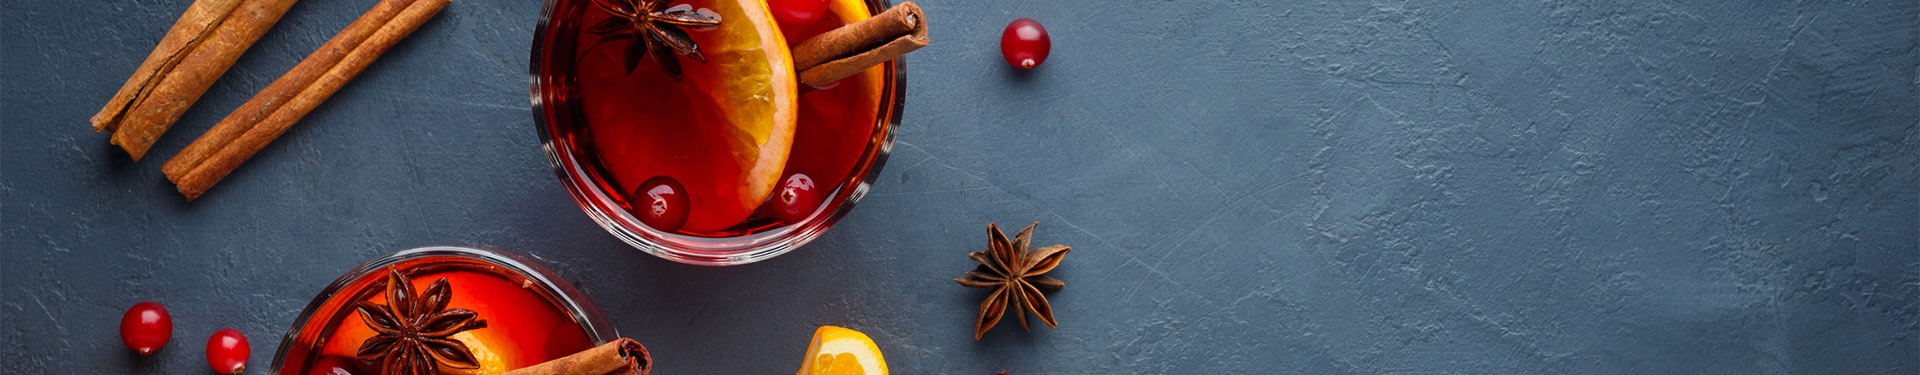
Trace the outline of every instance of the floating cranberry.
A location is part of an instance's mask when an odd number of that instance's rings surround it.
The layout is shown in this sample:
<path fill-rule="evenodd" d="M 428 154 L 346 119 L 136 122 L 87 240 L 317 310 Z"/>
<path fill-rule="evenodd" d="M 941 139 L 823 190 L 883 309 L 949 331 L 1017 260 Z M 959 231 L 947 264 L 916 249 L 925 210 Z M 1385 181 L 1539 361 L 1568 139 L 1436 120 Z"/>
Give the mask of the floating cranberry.
<path fill-rule="evenodd" d="M 305 373 L 307 375 L 356 375 L 362 373 L 352 360 L 347 358 L 335 356 L 322 356 L 311 365 Z"/>
<path fill-rule="evenodd" d="M 791 27 L 806 26 L 818 21 L 827 12 L 827 0 L 769 0 L 768 3 L 777 21 L 784 31 Z"/>
<path fill-rule="evenodd" d="M 243 371 L 249 355 L 249 348 L 246 338 L 239 331 L 229 328 L 215 332 L 209 339 L 205 350 L 208 364 L 216 373 L 225 374 L 237 374 Z"/>
<path fill-rule="evenodd" d="M 686 222 L 689 215 L 690 205 L 686 190 L 677 180 L 666 176 L 657 176 L 644 181 L 627 200 L 632 206 L 631 212 L 645 224 L 657 230 L 671 232 L 680 229 Z"/>
<path fill-rule="evenodd" d="M 119 333 L 124 344 L 141 355 L 149 355 L 164 346 L 170 338 L 172 326 L 170 315 L 163 305 L 150 301 L 144 301 L 136 304 L 126 311 L 121 321 Z"/>
<path fill-rule="evenodd" d="M 1045 61 L 1050 51 L 1050 38 L 1047 32 L 1038 22 L 1028 18 L 1021 18 L 1013 21 L 1006 27 L 1001 38 L 1001 51 L 1004 59 L 1012 66 L 1019 69 L 1033 69 Z"/>
<path fill-rule="evenodd" d="M 803 220 L 812 214 L 819 206 L 822 200 L 821 193 L 814 181 L 806 174 L 796 173 L 787 176 L 777 187 L 771 200 L 774 216 L 783 222 L 791 224 Z"/>

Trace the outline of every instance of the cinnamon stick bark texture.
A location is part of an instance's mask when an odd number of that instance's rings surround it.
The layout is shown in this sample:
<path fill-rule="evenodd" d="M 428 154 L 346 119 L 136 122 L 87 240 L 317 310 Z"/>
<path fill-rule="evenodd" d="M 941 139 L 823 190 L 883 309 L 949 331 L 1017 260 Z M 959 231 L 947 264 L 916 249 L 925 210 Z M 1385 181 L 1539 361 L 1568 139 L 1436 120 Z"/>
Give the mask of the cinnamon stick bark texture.
<path fill-rule="evenodd" d="M 171 179 L 178 180 L 277 110 L 347 56 L 351 51 L 406 8 L 414 0 L 387 0 L 380 2 L 284 75 L 226 117 L 164 165 L 163 172 Z"/>
<path fill-rule="evenodd" d="M 260 37 L 274 25 L 297 0 L 198 0 L 182 15 L 134 74 L 97 114 L 89 120 L 96 132 L 111 132 L 111 144 L 122 146 L 135 161 L 141 159 L 154 142 Z"/>
<path fill-rule="evenodd" d="M 163 171 L 189 201 L 195 199 L 340 89 L 381 55 L 447 6 L 451 0 L 385 0 L 378 4 L 261 92 L 228 116 L 163 166 Z"/>
<path fill-rule="evenodd" d="M 119 119 L 136 98 L 144 98 L 146 93 L 151 92 L 155 82 L 159 81 L 187 55 L 229 14 L 241 4 L 241 0 L 199 0 L 190 5 L 129 79 L 99 112 L 89 120 L 96 132 L 105 131 L 112 132 L 118 129 Z"/>
<path fill-rule="evenodd" d="M 650 355 L 644 347 L 636 341 L 629 338 L 621 338 L 611 342 L 571 355 L 532 366 L 507 372 L 501 375 L 644 375 L 649 374 L 651 365 Z"/>
<path fill-rule="evenodd" d="M 820 87 L 861 72 L 872 66 L 888 61 L 928 45 L 928 28 L 924 13 L 911 1 L 899 4 L 864 21 L 840 27 L 802 42 L 794 47 L 795 68 L 801 83 L 814 87 Z"/>

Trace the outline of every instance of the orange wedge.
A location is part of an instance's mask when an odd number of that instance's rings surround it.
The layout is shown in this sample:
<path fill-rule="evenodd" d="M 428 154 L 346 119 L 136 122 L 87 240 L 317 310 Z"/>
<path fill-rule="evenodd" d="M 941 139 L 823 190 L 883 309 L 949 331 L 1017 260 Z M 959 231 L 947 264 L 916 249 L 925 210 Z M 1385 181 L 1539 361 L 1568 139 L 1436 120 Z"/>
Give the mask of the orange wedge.
<path fill-rule="evenodd" d="M 887 375 L 888 370 L 878 346 L 865 334 L 854 330 L 833 326 L 822 326 L 816 330 L 806 354 L 806 359 L 797 375 Z"/>

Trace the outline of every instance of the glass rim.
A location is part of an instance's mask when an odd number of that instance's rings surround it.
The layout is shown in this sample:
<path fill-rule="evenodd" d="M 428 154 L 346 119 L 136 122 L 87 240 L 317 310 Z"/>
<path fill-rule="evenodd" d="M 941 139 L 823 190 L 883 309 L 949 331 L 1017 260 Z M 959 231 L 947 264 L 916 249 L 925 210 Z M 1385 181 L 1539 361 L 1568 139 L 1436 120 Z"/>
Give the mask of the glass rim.
<path fill-rule="evenodd" d="M 549 162 L 558 178 L 576 204 L 599 226 L 627 244 L 649 254 L 678 263 L 706 266 L 727 266 L 754 263 L 790 252 L 824 234 L 826 230 L 843 217 L 865 196 L 890 155 L 905 103 L 905 83 L 903 58 L 896 58 L 887 62 L 890 79 L 883 78 L 881 95 L 882 107 L 874 128 L 886 134 L 869 143 L 854 171 L 865 170 L 829 193 L 825 201 L 832 210 L 820 210 L 801 222 L 746 235 L 730 237 L 700 237 L 663 232 L 650 228 L 619 206 L 616 199 L 590 180 L 589 167 L 576 158 L 574 145 L 556 141 L 552 132 L 556 124 L 549 123 L 546 91 L 560 84 L 544 80 L 542 72 L 547 68 L 543 53 L 548 46 L 548 23 L 554 22 L 561 0 L 547 0 L 536 27 L 529 60 L 529 91 L 536 132 Z M 889 0 L 864 0 L 871 13 L 892 6 Z"/>
<path fill-rule="evenodd" d="M 371 275 L 389 266 L 416 259 L 445 256 L 475 260 L 500 267 L 509 272 L 525 277 L 539 287 L 539 291 L 546 295 L 578 325 L 596 347 L 621 336 L 588 296 L 545 267 L 513 254 L 482 249 L 454 246 L 428 246 L 403 250 L 364 262 L 351 269 L 324 288 L 296 317 L 275 351 L 268 373 L 279 375 L 294 345 L 298 345 L 303 328 L 327 302 L 357 280 Z"/>

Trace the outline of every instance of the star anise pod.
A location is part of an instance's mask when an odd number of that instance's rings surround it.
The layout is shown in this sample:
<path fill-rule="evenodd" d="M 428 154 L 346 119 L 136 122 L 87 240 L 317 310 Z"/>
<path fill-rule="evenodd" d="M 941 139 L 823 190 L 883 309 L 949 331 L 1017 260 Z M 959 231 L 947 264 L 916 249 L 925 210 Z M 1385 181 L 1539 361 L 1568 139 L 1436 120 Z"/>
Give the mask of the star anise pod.
<path fill-rule="evenodd" d="M 981 305 L 975 333 L 976 340 L 997 323 L 1009 308 L 1014 312 L 1014 319 L 1020 323 L 1023 329 L 1030 332 L 1025 314 L 1030 312 L 1050 327 L 1058 327 L 1051 308 L 1040 289 L 1057 290 L 1065 285 L 1063 281 L 1042 275 L 1058 266 L 1071 246 L 1055 245 L 1029 250 L 1032 234 L 1037 222 L 1023 229 L 1010 241 L 994 223 L 989 223 L 990 249 L 969 253 L 969 257 L 982 264 L 954 281 L 961 285 L 974 288 L 988 288 L 994 290 Z"/>
<path fill-rule="evenodd" d="M 446 278 L 437 279 L 423 293 L 416 295 L 412 285 L 397 269 L 390 268 L 385 291 L 387 306 L 365 301 L 356 304 L 357 313 L 377 335 L 362 342 L 356 354 L 357 359 L 371 361 L 385 360 L 382 373 L 388 375 L 437 375 L 440 367 L 459 369 L 476 369 L 480 367 L 466 344 L 448 337 L 460 332 L 486 327 L 485 321 L 479 319 L 476 312 L 464 309 L 445 309 L 452 294 Z"/>
<path fill-rule="evenodd" d="M 591 27 L 588 31 L 609 40 L 629 39 L 630 43 L 624 53 L 624 62 L 627 74 L 631 75 L 640 61 L 651 55 L 675 81 L 681 79 L 681 68 L 673 55 L 676 51 L 704 64 L 704 57 L 696 43 L 679 26 L 699 28 L 717 27 L 721 21 L 718 17 L 698 12 L 687 7 L 666 8 L 670 0 L 592 0 L 593 4 L 613 16 Z"/>

